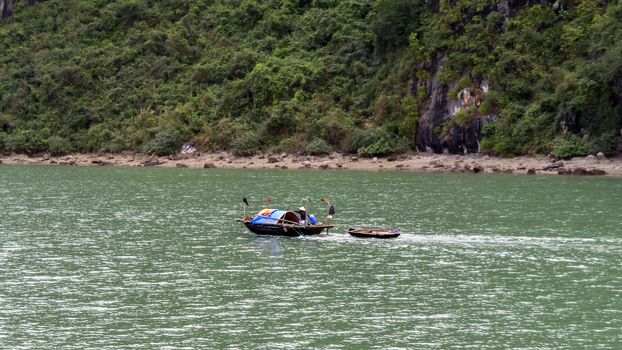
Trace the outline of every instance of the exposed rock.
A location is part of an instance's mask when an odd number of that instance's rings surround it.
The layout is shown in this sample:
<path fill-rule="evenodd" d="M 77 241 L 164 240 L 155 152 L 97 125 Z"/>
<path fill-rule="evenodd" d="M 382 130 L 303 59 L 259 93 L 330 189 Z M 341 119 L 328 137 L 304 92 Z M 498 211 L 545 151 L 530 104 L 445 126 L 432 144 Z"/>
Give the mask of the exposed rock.
<path fill-rule="evenodd" d="M 594 161 L 598 159 L 593 155 L 588 155 L 588 156 L 584 158 L 588 161 Z"/>
<path fill-rule="evenodd" d="M 283 159 L 288 157 L 288 153 L 282 153 L 282 154 L 279 156 Z"/>
<path fill-rule="evenodd" d="M 164 161 L 162 161 L 157 158 L 152 158 L 154 159 L 149 159 L 145 161 L 142 163 L 144 167 L 151 166 L 155 166 L 167 163 Z"/>
<path fill-rule="evenodd" d="M 181 163 L 176 163 L 176 167 L 179 168 L 188 168 L 188 165 Z"/>
<path fill-rule="evenodd" d="M 203 168 L 206 169 L 216 168 L 216 165 L 215 164 L 210 162 L 207 162 L 203 164 Z"/>
<path fill-rule="evenodd" d="M 312 167 L 312 163 L 309 161 L 306 161 L 302 162 L 302 167 L 305 168 L 310 168 Z"/>
<path fill-rule="evenodd" d="M 392 156 L 387 157 L 387 161 L 392 162 L 396 161 L 398 160 L 397 156 L 392 155 Z"/>
<path fill-rule="evenodd" d="M 350 158 L 350 161 L 355 162 L 356 162 L 360 159 L 356 156 L 354 156 Z"/>
<path fill-rule="evenodd" d="M 571 175 L 571 171 L 568 170 L 568 169 L 561 167 L 563 168 L 558 168 L 557 171 L 558 175 Z"/>
<path fill-rule="evenodd" d="M 228 159 L 225 161 L 229 164 L 233 163 L 233 160 L 232 159 Z"/>
<path fill-rule="evenodd" d="M 573 175 L 581 176 L 585 175 L 588 175 L 588 170 L 582 167 L 577 167 L 573 169 L 571 171 L 572 176 Z"/>
<path fill-rule="evenodd" d="M 405 166 L 402 164 L 396 164 L 395 167 L 399 169 L 401 169 Z"/>
<path fill-rule="evenodd" d="M 197 151 L 197 150 L 192 143 L 187 143 L 183 145 L 180 151 L 180 154 L 185 155 L 191 155 L 196 153 Z"/>
<path fill-rule="evenodd" d="M 589 175 L 602 176 L 607 174 L 606 171 L 597 168 L 593 168 L 588 171 Z"/>
<path fill-rule="evenodd" d="M 545 166 L 541 169 L 547 171 L 552 170 L 563 167 L 564 166 L 564 162 L 562 161 L 558 161 L 556 162 Z"/>
<path fill-rule="evenodd" d="M 536 170 L 533 168 L 529 168 L 531 169 L 528 169 L 526 174 L 529 175 L 534 175 L 536 174 Z"/>
<path fill-rule="evenodd" d="M 340 163 L 337 163 L 335 164 L 337 168 L 341 168 L 344 166 Z"/>
<path fill-rule="evenodd" d="M 279 159 L 275 157 L 271 157 L 273 156 L 269 157 L 268 158 L 268 163 L 275 163 L 279 162 Z"/>
<path fill-rule="evenodd" d="M 372 160 L 373 163 L 377 163 L 378 162 L 378 158 L 377 157 L 373 157 Z"/>
<path fill-rule="evenodd" d="M 603 152 L 599 152 L 596 154 L 596 158 L 599 160 L 607 160 L 607 159 L 604 153 Z"/>
<path fill-rule="evenodd" d="M 286 170 L 284 169 L 288 169 L 288 167 L 284 165 L 283 165 L 279 168 Z"/>
<path fill-rule="evenodd" d="M 319 167 L 319 168 L 324 170 L 329 169 L 330 169 L 330 168 L 329 164 L 321 164 Z"/>
<path fill-rule="evenodd" d="M 472 172 L 475 173 L 479 173 L 484 171 L 484 167 L 478 164 L 479 165 L 476 165 L 472 168 Z"/>
<path fill-rule="evenodd" d="M 97 160 L 92 160 L 91 163 L 97 165 L 102 166 L 109 165 L 112 163 L 99 159 L 95 159 Z"/>
<path fill-rule="evenodd" d="M 434 78 L 429 82 L 424 82 L 410 89 L 414 95 L 418 89 L 425 89 L 430 99 L 427 107 L 420 120 L 415 139 L 415 144 L 418 149 L 440 153 L 445 152 L 457 154 L 458 153 L 479 152 L 479 142 L 481 138 L 482 129 L 485 124 L 496 119 L 497 115 L 475 116 L 465 123 L 447 123 L 455 118 L 458 112 L 467 108 L 477 107 L 481 104 L 488 89 L 488 83 L 484 81 L 465 88 L 459 92 L 458 99 L 454 101 L 450 99 L 448 92 L 457 86 L 457 80 L 449 84 L 443 84 L 438 76 L 444 69 L 449 57 L 445 56 L 433 62 L 432 67 L 419 66 L 416 70 L 423 69 L 430 70 Z"/>

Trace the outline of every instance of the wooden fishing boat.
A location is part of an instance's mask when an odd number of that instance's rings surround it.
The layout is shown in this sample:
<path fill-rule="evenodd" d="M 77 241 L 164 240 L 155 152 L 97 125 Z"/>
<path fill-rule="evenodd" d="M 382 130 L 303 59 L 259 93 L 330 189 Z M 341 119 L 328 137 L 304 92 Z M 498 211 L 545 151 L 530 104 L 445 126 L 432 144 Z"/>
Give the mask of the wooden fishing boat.
<path fill-rule="evenodd" d="M 352 227 L 354 228 L 348 228 L 347 232 L 351 235 L 355 237 L 364 238 L 382 238 L 380 239 L 395 238 L 401 234 L 394 230 L 390 230 L 379 228 Z"/>
<path fill-rule="evenodd" d="M 288 210 L 270 209 L 262 209 L 257 215 L 236 220 L 245 225 L 248 230 L 259 235 L 268 235 L 291 236 L 293 237 L 305 235 L 317 235 L 326 229 L 327 233 L 329 229 L 334 227 L 334 225 L 321 224 L 316 221 L 313 224 L 314 218 L 310 217 L 308 222 L 300 217 L 296 212 Z"/>

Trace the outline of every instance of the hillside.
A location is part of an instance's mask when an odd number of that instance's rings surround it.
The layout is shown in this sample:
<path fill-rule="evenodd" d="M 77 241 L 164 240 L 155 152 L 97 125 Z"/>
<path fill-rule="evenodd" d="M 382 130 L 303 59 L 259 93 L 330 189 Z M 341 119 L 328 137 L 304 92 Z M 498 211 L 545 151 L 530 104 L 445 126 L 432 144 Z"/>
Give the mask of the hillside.
<path fill-rule="evenodd" d="M 0 151 L 21 153 L 118 152 L 129 150 L 163 155 L 176 152 L 183 143 L 192 142 L 202 150 L 228 149 L 242 156 L 260 150 L 324 153 L 334 150 L 369 155 L 379 155 L 416 149 L 455 153 L 480 151 L 504 156 L 552 153 L 560 157 L 619 151 L 622 122 L 622 1 L 491 1 L 321 0 L 217 1 L 164 0 L 160 1 L 0 0 L 0 143 Z"/>

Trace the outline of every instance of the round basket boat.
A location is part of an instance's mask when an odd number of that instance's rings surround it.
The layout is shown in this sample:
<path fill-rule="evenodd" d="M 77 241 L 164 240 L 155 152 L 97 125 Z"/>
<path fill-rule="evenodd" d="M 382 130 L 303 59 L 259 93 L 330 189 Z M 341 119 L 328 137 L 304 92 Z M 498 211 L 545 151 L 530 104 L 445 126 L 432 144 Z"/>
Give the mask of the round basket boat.
<path fill-rule="evenodd" d="M 355 237 L 364 238 L 382 238 L 380 239 L 395 238 L 401 234 L 396 231 L 398 230 L 393 230 L 377 228 L 353 227 L 352 228 L 348 228 L 347 232 L 351 235 Z"/>

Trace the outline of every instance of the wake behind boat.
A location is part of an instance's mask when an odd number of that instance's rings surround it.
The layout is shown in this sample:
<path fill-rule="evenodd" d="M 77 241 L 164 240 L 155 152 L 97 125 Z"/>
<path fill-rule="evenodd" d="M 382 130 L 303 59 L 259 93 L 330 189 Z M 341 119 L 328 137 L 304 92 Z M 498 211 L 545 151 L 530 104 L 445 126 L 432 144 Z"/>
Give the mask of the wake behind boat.
<path fill-rule="evenodd" d="M 302 235 L 316 235 L 325 230 L 327 231 L 335 226 L 331 224 L 323 224 L 318 222 L 312 215 L 308 215 L 305 210 L 302 208 L 298 211 L 275 209 L 263 209 L 253 217 L 247 217 L 236 220 L 242 223 L 252 232 L 259 235 L 301 236 Z"/>

